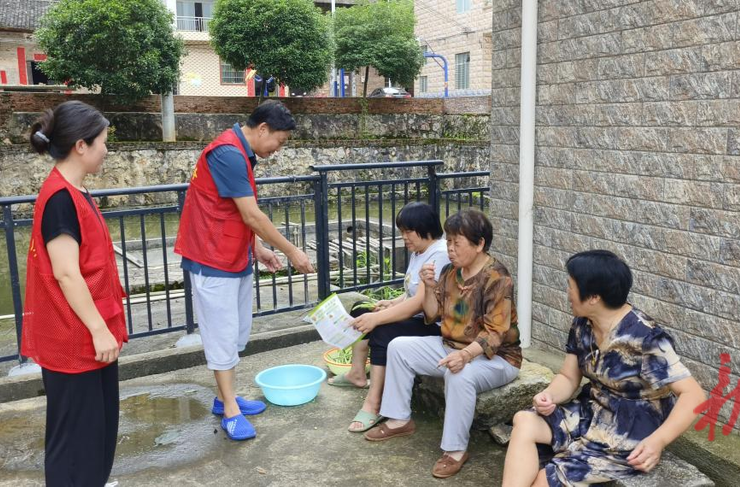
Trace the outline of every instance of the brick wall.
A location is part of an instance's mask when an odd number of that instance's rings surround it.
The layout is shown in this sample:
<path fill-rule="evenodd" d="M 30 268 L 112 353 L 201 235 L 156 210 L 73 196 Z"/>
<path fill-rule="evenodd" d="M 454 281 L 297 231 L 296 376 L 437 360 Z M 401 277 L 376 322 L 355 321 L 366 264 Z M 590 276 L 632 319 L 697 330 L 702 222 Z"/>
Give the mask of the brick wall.
<path fill-rule="evenodd" d="M 486 97 L 448 99 L 423 99 L 295 98 L 281 99 L 295 115 L 298 127 L 293 137 L 313 140 L 338 138 L 347 139 L 365 137 L 487 139 L 490 110 L 490 99 Z M 159 96 L 152 96 L 133 104 L 123 105 L 114 98 L 96 95 L 0 92 L 0 138 L 16 143 L 26 143 L 28 129 L 40 112 L 67 100 L 78 99 L 101 109 L 116 128 L 116 138 L 121 141 L 142 140 L 161 140 L 161 118 Z M 257 104 L 257 98 L 239 97 L 211 97 L 175 96 L 176 121 L 179 140 L 209 140 L 238 121 L 243 122 Z"/>
<path fill-rule="evenodd" d="M 625 257 L 635 273 L 632 301 L 670 330 L 687 365 L 707 390 L 717 383 L 720 352 L 731 352 L 734 385 L 740 370 L 740 150 L 740 5 L 736 2 L 697 0 L 539 1 L 536 158 L 533 341 L 536 346 L 562 350 L 571 320 L 566 294 L 565 258 L 575 252 L 591 248 L 607 248 Z M 499 229 L 494 246 L 512 268 L 516 267 L 520 37 L 521 1 L 506 0 L 493 3 L 492 180 L 495 227 Z"/>

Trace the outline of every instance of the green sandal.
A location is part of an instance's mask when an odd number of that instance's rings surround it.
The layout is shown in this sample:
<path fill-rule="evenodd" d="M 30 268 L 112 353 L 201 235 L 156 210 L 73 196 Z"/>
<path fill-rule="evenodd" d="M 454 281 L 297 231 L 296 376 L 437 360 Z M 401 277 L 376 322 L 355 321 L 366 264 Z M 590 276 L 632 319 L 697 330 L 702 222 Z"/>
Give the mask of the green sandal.
<path fill-rule="evenodd" d="M 353 419 L 351 423 L 358 422 L 363 425 L 362 429 L 350 429 L 348 426 L 348 431 L 355 433 L 365 432 L 378 424 L 383 418 L 380 414 L 375 414 L 362 410 L 360 410 Z"/>

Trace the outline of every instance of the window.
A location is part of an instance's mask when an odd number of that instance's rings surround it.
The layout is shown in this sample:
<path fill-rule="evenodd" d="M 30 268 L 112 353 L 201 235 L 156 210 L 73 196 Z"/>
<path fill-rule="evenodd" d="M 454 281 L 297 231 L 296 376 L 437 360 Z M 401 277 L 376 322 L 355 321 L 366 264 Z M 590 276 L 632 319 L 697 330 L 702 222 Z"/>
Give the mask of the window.
<path fill-rule="evenodd" d="M 423 54 L 425 54 L 429 52 L 429 46 L 427 45 L 423 45 L 422 48 Z M 423 61 L 423 65 L 426 65 L 427 63 L 428 58 L 426 57 L 424 57 Z"/>
<path fill-rule="evenodd" d="M 456 89 L 468 89 L 470 84 L 469 76 L 470 58 L 470 52 L 455 54 L 455 85 Z"/>
<path fill-rule="evenodd" d="M 457 13 L 465 13 L 470 11 L 472 6 L 472 0 L 456 0 L 456 9 Z"/>
<path fill-rule="evenodd" d="M 234 84 L 243 85 L 245 82 L 245 78 L 244 71 L 238 71 L 234 69 L 231 65 L 221 60 L 220 65 L 221 83 L 222 85 L 229 84 Z"/>
<path fill-rule="evenodd" d="M 177 13 L 177 26 L 178 30 L 204 32 L 208 32 L 208 25 L 212 17 L 214 2 L 209 0 L 201 1 L 177 1 L 176 7 Z"/>
<path fill-rule="evenodd" d="M 428 90 L 428 77 L 426 76 L 421 76 L 419 79 L 419 88 L 421 93 L 426 93 Z"/>

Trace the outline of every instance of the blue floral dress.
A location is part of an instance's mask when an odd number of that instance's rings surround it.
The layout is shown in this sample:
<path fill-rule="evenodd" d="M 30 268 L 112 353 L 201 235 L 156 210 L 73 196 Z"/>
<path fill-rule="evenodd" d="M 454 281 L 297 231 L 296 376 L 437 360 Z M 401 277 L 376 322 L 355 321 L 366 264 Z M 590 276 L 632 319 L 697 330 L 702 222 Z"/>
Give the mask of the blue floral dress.
<path fill-rule="evenodd" d="M 599 351 L 590 322 L 584 318 L 574 318 L 565 351 L 577 357 L 580 370 L 590 381 L 573 401 L 559 406 L 550 416 L 543 417 L 552 429 L 553 437 L 552 445 L 555 455 L 545 466 L 549 486 L 582 486 L 640 474 L 626 462 L 627 457 L 639 442 L 654 432 L 670 414 L 676 399 L 667 385 L 692 375 L 681 362 L 674 349 L 672 338 L 647 315 L 633 308 L 611 332 L 604 342 L 605 348 Z"/>

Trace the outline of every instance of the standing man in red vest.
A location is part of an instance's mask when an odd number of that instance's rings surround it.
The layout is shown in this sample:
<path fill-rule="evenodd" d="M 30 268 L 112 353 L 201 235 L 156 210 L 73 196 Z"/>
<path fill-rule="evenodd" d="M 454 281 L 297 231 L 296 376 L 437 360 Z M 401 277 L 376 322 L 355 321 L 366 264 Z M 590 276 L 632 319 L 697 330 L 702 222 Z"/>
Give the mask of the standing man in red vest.
<path fill-rule="evenodd" d="M 174 251 L 182 256 L 182 268 L 190 274 L 197 317 L 208 368 L 214 371 L 218 392 L 213 404 L 212 413 L 223 416 L 221 425 L 230 439 L 245 440 L 257 436 L 254 428 L 244 415 L 260 414 L 267 407 L 261 401 L 250 401 L 235 395 L 235 368 L 239 361 L 239 352 L 245 349 L 251 329 L 252 317 L 253 256 L 271 272 L 281 268 L 280 260 L 255 238 L 255 234 L 285 254 L 299 272 L 308 273 L 314 271 L 306 254 L 287 240 L 258 207 L 256 186 L 253 171 L 258 157 L 267 158 L 280 149 L 296 126 L 295 121 L 288 109 L 279 101 L 269 100 L 259 105 L 250 115 L 244 127 L 237 124 L 223 133 L 204 149 L 196 165 L 185 200 Z"/>

